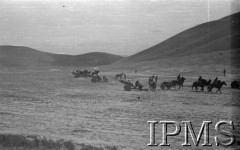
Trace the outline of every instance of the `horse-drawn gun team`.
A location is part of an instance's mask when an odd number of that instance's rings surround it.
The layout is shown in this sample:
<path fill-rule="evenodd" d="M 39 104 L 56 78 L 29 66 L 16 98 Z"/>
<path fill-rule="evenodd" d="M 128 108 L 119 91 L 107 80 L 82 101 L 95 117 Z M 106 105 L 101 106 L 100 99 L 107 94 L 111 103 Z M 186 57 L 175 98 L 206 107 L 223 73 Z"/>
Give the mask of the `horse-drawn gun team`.
<path fill-rule="evenodd" d="M 91 81 L 95 83 L 96 82 L 108 82 L 108 78 L 107 80 L 106 76 L 100 77 L 102 76 L 99 76 L 100 71 L 98 69 L 94 69 L 94 71 L 88 71 L 86 68 L 84 71 L 78 70 L 72 72 L 72 73 L 74 77 L 74 78 L 85 77 L 91 77 Z"/>
<path fill-rule="evenodd" d="M 147 86 L 144 86 L 138 79 L 134 84 L 132 81 L 128 80 L 126 74 L 122 72 L 117 74 L 112 78 L 116 80 L 117 80 L 124 85 L 123 89 L 126 91 L 136 90 L 143 91 L 156 91 L 157 88 L 158 76 L 154 75 L 149 77 L 148 80 L 148 88 L 144 88 Z M 192 91 L 194 88 L 197 93 L 199 87 L 200 91 L 204 92 L 204 88 L 207 87 L 207 92 L 213 92 L 213 89 L 216 88 L 216 93 L 220 92 L 221 94 L 221 90 L 224 85 L 227 86 L 226 82 L 219 80 L 217 76 L 213 81 L 213 83 L 211 79 L 205 79 L 201 77 L 203 76 L 199 76 L 198 80 L 193 82 L 192 86 L 191 84 Z M 72 72 L 74 78 L 78 78 L 81 77 L 86 78 L 90 77 L 91 78 L 91 82 L 95 83 L 100 82 L 107 82 L 109 81 L 106 76 L 102 76 L 102 77 L 98 74 L 101 72 L 97 69 L 94 69 L 94 71 L 90 71 L 86 69 L 82 71 L 81 70 L 77 70 Z M 176 90 L 178 88 L 179 90 L 183 89 L 185 78 L 179 74 L 176 79 L 177 80 L 167 81 L 161 82 L 160 87 L 161 90 L 169 90 L 173 88 Z M 232 88 L 240 88 L 240 84 L 238 81 L 234 81 L 230 84 Z"/>

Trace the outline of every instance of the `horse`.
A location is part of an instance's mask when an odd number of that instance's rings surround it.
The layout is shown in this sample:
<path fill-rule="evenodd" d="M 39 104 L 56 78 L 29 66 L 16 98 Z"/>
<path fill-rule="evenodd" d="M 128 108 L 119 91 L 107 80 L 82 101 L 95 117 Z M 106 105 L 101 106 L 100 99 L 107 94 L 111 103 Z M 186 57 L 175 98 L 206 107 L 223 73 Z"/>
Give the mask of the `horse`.
<path fill-rule="evenodd" d="M 181 77 L 181 79 L 179 80 L 172 80 L 171 83 L 173 88 L 174 86 L 176 90 L 176 85 L 179 85 L 179 91 L 182 86 L 182 90 L 183 88 L 183 84 L 186 79 L 187 78 Z"/>
<path fill-rule="evenodd" d="M 200 80 L 202 81 L 197 81 L 193 82 L 192 87 L 192 91 L 194 87 L 197 92 L 199 86 L 200 88 L 201 86 L 201 91 L 204 91 L 204 86 L 206 86 L 210 85 L 211 81 L 212 80 L 208 80 L 208 81 L 204 79 Z"/>
<path fill-rule="evenodd" d="M 115 77 L 116 80 L 121 79 L 122 79 L 123 75 L 123 73 L 119 73 L 121 74 L 116 74 Z"/>
<path fill-rule="evenodd" d="M 240 82 L 238 81 L 235 81 L 231 82 L 231 88 L 235 89 L 239 89 L 240 87 Z"/>
<path fill-rule="evenodd" d="M 135 84 L 135 88 L 137 88 L 141 91 L 142 91 L 143 85 L 137 80 Z"/>
<path fill-rule="evenodd" d="M 224 85 L 228 86 L 227 85 L 224 81 L 220 81 L 217 83 L 213 83 L 208 86 L 208 92 L 212 92 L 213 87 L 214 88 L 217 88 L 216 94 L 218 91 L 221 93 L 221 89 L 223 85 Z"/>
<path fill-rule="evenodd" d="M 76 71 L 77 72 L 73 71 L 72 72 L 72 73 L 74 77 L 74 78 L 78 78 L 80 76 L 78 72 Z"/>
<path fill-rule="evenodd" d="M 97 70 L 96 70 L 90 74 L 92 75 L 95 76 L 93 75 L 98 75 L 99 71 Z"/>
<path fill-rule="evenodd" d="M 158 77 L 157 76 L 155 77 L 153 76 L 149 78 L 149 86 L 150 90 L 155 91 L 156 90 Z"/>

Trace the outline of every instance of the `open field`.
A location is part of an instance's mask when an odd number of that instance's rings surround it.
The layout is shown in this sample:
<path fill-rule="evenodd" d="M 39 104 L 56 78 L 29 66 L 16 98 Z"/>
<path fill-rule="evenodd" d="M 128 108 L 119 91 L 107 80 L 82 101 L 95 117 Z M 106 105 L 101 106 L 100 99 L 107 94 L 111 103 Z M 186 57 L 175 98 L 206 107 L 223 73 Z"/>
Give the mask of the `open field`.
<path fill-rule="evenodd" d="M 235 80 L 240 81 L 240 13 L 238 8 L 240 0 L 224 1 L 195 0 L 176 1 L 157 0 L 125 1 L 94 0 L 88 1 L 39 1 L 35 2 L 15 1 L 8 2 L 5 0 L 0 6 L 0 31 L 1 35 L 0 40 L 0 150 L 154 150 L 165 149 L 169 150 L 204 149 L 240 149 L 240 90 L 230 88 L 231 82 Z M 150 127 L 147 121 L 167 121 L 180 122 L 181 132 L 176 136 L 170 136 L 167 141 L 172 145 L 169 147 L 148 147 L 147 145 L 150 141 Z M 212 121 L 209 132 L 211 147 L 203 147 L 203 134 L 199 146 L 195 146 L 189 134 L 188 140 L 192 147 L 182 147 L 185 140 L 185 130 L 182 121 L 191 121 L 197 138 L 203 121 Z M 157 91 L 124 91 L 124 85 L 114 79 L 114 75 L 124 73 L 133 84 L 138 80 L 148 89 L 149 76 L 158 75 Z M 216 78 L 227 83 L 222 89 L 222 93 L 213 93 L 203 92 L 192 90 L 191 84 L 198 80 L 199 76 L 207 80 Z M 226 125 L 221 126 L 221 130 L 230 131 L 229 136 L 236 135 L 236 142 L 230 147 L 216 146 L 215 139 L 216 135 L 224 143 L 229 142 L 229 137 L 222 135 L 214 129 L 217 122 L 224 120 L 233 121 L 234 129 Z M 90 78 L 73 78 L 72 71 L 88 69 L 92 71 L 100 68 L 100 76 L 107 76 L 109 83 L 92 83 Z M 160 90 L 161 82 L 176 80 L 179 74 L 186 78 L 183 89 Z M 162 126 L 159 122 L 156 126 L 156 143 L 161 144 L 163 139 Z M 167 128 L 170 134 L 175 131 L 174 125 Z"/>
<path fill-rule="evenodd" d="M 1 135 L 29 135 L 40 136 L 52 139 L 63 139 L 66 141 L 71 141 L 76 149 L 84 149 L 83 143 L 90 146 L 85 146 L 85 149 L 95 149 L 91 146 L 101 147 L 105 149 L 187 149 L 180 146 L 184 141 L 184 132 L 182 131 L 178 136 L 169 138 L 170 147 L 147 147 L 149 140 L 149 126 L 147 121 L 154 120 L 158 121 L 163 120 L 172 120 L 180 122 L 186 120 L 190 120 L 198 133 L 200 126 L 204 120 L 209 120 L 214 123 L 210 126 L 210 141 L 213 142 L 213 146 L 207 149 L 227 149 L 222 147 L 216 147 L 214 141 L 214 136 L 220 134 L 215 132 L 214 127 L 215 123 L 221 120 L 233 120 L 236 128 L 239 132 L 239 114 L 237 114 L 240 104 L 237 100 L 240 91 L 229 88 L 233 76 L 228 73 L 226 77 L 221 76 L 220 79 L 226 81 L 229 86 L 222 88 L 222 94 L 212 94 L 204 92 L 193 92 L 190 87 L 191 83 L 197 79 L 197 76 L 190 76 L 191 72 L 182 73 L 187 79 L 183 90 L 160 90 L 159 85 L 156 92 L 146 91 L 135 91 L 127 92 L 123 90 L 123 85 L 112 78 L 116 72 L 112 72 L 105 70 L 99 75 L 105 75 L 111 80 L 107 83 L 91 83 L 89 78 L 73 78 L 71 70 L 64 68 L 61 69 L 47 69 L 17 70 L 2 69 L 0 73 L 0 131 Z M 147 81 L 152 72 L 141 72 L 134 74 L 130 71 L 126 72 L 129 79 L 133 81 L 140 80 L 140 82 L 147 86 Z M 182 68 L 171 69 L 164 72 L 153 72 L 159 76 L 159 82 L 174 80 L 177 74 L 172 73 Z M 161 143 L 162 138 L 160 124 L 156 126 L 156 137 L 157 143 Z M 209 73 L 202 77 L 214 79 L 214 75 Z M 188 147 L 188 149 L 206 149 L 206 147 Z M 0 148 L 4 150 L 14 149 L 12 144 L 10 148 Z"/>

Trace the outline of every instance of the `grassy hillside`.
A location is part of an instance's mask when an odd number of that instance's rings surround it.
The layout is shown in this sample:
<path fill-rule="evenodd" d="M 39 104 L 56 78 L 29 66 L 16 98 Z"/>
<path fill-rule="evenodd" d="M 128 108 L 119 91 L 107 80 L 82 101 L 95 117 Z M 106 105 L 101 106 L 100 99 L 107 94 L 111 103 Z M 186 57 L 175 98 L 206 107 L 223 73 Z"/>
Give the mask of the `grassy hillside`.
<path fill-rule="evenodd" d="M 239 19 L 240 17 L 240 13 L 237 13 L 230 16 L 228 16 L 218 20 L 202 24 L 182 32 L 148 49 L 142 51 L 125 59 L 123 62 L 135 62 L 150 61 L 159 60 L 165 58 L 174 58 L 184 56 L 189 56 L 195 54 L 211 53 L 220 51 L 229 50 L 240 47 L 239 41 L 240 37 L 240 23 Z"/>
<path fill-rule="evenodd" d="M 27 47 L 13 46 L 0 46 L 0 66 L 11 67 L 24 67 L 55 66 L 93 66 L 108 65 L 123 58 L 123 57 L 106 53 L 94 52 L 81 55 L 69 55 L 55 54 L 38 51 Z"/>

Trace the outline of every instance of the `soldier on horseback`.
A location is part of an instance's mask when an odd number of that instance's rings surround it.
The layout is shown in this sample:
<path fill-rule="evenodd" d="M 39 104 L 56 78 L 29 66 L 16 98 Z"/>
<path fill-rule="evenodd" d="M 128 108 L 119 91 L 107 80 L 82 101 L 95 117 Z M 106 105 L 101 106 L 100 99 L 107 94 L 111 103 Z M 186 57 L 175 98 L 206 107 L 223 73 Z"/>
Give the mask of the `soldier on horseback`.
<path fill-rule="evenodd" d="M 198 81 L 200 84 L 203 80 L 201 76 L 200 77 L 199 75 Z"/>
<path fill-rule="evenodd" d="M 219 82 L 221 80 L 218 80 L 218 77 L 216 77 L 213 82 L 213 84 L 215 84 Z"/>
<path fill-rule="evenodd" d="M 228 85 L 223 81 L 217 80 L 219 81 L 215 81 L 215 83 L 209 85 L 208 88 L 208 92 L 212 92 L 212 89 L 215 88 L 217 89 L 216 93 L 219 91 L 221 94 L 221 89 L 223 85 Z"/>
<path fill-rule="evenodd" d="M 149 83 L 152 83 L 154 78 L 154 76 L 150 76 L 152 77 L 149 77 Z"/>
<path fill-rule="evenodd" d="M 177 77 L 177 79 L 179 82 L 181 78 L 180 73 Z"/>

